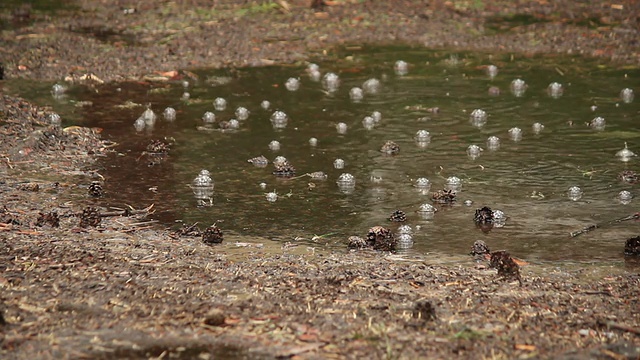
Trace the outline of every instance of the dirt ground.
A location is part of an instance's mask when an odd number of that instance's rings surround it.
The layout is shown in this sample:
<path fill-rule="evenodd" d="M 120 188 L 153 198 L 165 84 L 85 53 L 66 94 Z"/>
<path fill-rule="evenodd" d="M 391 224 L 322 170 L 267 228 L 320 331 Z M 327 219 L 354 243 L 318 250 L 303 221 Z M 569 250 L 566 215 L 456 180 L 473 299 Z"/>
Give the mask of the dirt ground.
<path fill-rule="evenodd" d="M 100 160 L 111 148 L 94 129 L 49 126 L 48 112 L 2 90 L 0 105 L 0 357 L 4 359 L 116 358 L 197 359 L 343 359 L 447 359 L 455 357 L 476 359 L 548 358 L 553 359 L 640 359 L 640 278 L 638 262 L 628 257 L 628 267 L 617 271 L 525 265 L 516 278 L 513 268 L 499 264 L 500 275 L 483 260 L 445 266 L 374 250 L 347 251 L 326 252 L 306 244 L 283 246 L 264 239 L 226 238 L 221 245 L 206 245 L 198 232 L 169 230 L 153 222 L 152 209 L 108 209 L 89 193 L 99 194 Z M 0 58 L 5 78 L 76 80 L 89 73 L 105 81 L 132 80 L 162 72 L 196 67 L 255 66 L 333 57 L 335 45 L 404 43 L 419 46 L 525 53 L 548 52 L 583 54 L 622 66 L 639 66 L 640 2 L 518 1 L 336 1 L 312 10 L 309 1 L 176 0 L 168 1 L 77 0 L 51 14 L 35 6 L 7 6 L 0 11 Z"/>

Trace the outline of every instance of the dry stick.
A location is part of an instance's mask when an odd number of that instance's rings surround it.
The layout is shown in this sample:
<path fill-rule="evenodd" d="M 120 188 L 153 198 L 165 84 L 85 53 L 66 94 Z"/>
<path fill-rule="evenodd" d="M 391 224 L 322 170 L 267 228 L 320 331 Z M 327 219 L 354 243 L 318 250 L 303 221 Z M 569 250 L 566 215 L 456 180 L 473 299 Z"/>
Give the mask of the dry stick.
<path fill-rule="evenodd" d="M 591 231 L 602 227 L 606 225 L 610 225 L 625 221 L 632 220 L 636 220 L 640 219 L 640 212 L 625 217 L 609 221 L 605 223 L 599 224 L 593 224 L 586 227 L 580 230 L 575 231 L 570 233 L 570 237 L 575 237 Z"/>

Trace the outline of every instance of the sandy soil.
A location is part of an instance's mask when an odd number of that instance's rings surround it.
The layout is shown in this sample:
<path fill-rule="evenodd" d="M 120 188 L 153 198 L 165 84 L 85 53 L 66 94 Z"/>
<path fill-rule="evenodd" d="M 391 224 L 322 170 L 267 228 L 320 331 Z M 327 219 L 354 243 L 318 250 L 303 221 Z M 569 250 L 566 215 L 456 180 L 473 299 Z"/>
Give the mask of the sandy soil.
<path fill-rule="evenodd" d="M 346 250 L 332 253 L 304 244 L 283 246 L 264 239 L 227 237 L 220 245 L 205 245 L 201 232 L 168 230 L 151 221 L 150 209 L 107 209 L 102 206 L 94 181 L 99 181 L 98 163 L 110 147 L 94 129 L 49 126 L 49 111 L 3 93 L 0 103 L 0 356 L 4 359 L 116 358 L 251 359 L 293 358 L 300 359 L 359 358 L 387 359 L 448 358 L 508 359 L 519 358 L 589 359 L 640 359 L 640 278 L 637 261 L 628 257 L 629 269 L 612 272 L 528 265 L 521 268 L 499 262 L 497 272 L 485 260 L 464 262 L 454 266 L 435 266 L 419 258 L 405 258 L 387 252 Z M 6 29 L 0 34 L 0 59 L 6 78 L 75 79 L 90 73 L 105 81 L 141 78 L 158 72 L 205 66 L 255 66 L 333 57 L 335 45 L 402 42 L 406 44 L 531 53 L 540 52 L 581 53 L 625 66 L 639 65 L 638 43 L 639 2 L 519 1 L 515 2 L 443 1 L 336 1 L 334 5 L 311 10 L 307 1 L 269 2 L 184 0 L 162 2 L 139 0 L 132 14 L 129 1 L 77 0 L 73 7 L 53 14 L 26 7 L 5 8 L 0 15 Z"/>

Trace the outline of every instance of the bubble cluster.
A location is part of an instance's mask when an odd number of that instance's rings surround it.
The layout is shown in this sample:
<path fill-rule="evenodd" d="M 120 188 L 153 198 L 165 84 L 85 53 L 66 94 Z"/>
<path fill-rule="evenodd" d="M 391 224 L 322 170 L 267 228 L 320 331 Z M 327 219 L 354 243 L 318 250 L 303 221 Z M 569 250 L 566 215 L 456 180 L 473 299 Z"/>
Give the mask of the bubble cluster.
<path fill-rule="evenodd" d="M 597 116 L 599 117 L 596 117 L 589 122 L 589 126 L 594 129 L 597 130 L 604 130 L 606 126 L 606 122 L 605 118 L 601 117 Z"/>
<path fill-rule="evenodd" d="M 203 122 L 206 124 L 210 124 L 214 123 L 216 118 L 214 113 L 212 112 L 206 111 L 202 117 Z"/>
<path fill-rule="evenodd" d="M 250 111 L 244 107 L 241 106 L 237 108 L 235 112 L 236 118 L 241 121 L 248 119 L 249 115 L 250 115 Z"/>
<path fill-rule="evenodd" d="M 300 85 L 300 80 L 297 78 L 290 78 L 285 82 L 285 86 L 287 90 L 292 91 L 296 91 L 299 89 Z"/>
<path fill-rule="evenodd" d="M 336 129 L 339 134 L 343 134 L 342 135 L 347 133 L 348 127 L 346 123 L 341 122 L 337 124 L 336 125 Z"/>
<path fill-rule="evenodd" d="M 333 92 L 337 91 L 340 85 L 340 80 L 338 75 L 334 73 L 330 72 L 326 73 L 322 79 L 322 85 L 324 89 L 328 92 Z"/>
<path fill-rule="evenodd" d="M 520 79 L 516 79 L 512 81 L 510 85 L 510 89 L 513 95 L 517 97 L 519 97 L 523 96 L 526 91 L 528 86 L 527 85 L 524 80 Z"/>
<path fill-rule="evenodd" d="M 333 165 L 335 169 L 343 169 L 345 165 L 345 161 L 342 159 L 339 158 L 334 160 Z"/>
<path fill-rule="evenodd" d="M 620 99 L 625 103 L 629 103 L 633 102 L 634 98 L 634 91 L 630 88 L 624 88 L 620 93 Z"/>
<path fill-rule="evenodd" d="M 364 96 L 364 93 L 362 89 L 358 87 L 354 87 L 350 89 L 349 95 L 351 100 L 355 102 L 358 102 L 362 100 Z"/>
<path fill-rule="evenodd" d="M 467 149 L 467 154 L 470 159 L 474 160 L 478 158 L 484 150 L 479 146 L 477 145 L 469 145 Z"/>
<path fill-rule="evenodd" d="M 548 95 L 553 98 L 560 98 L 563 94 L 564 90 L 563 85 L 557 82 L 553 82 L 548 85 L 547 90 Z"/>
<path fill-rule="evenodd" d="M 452 176 L 447 178 L 445 184 L 445 188 L 446 190 L 450 190 L 454 192 L 458 192 L 461 190 L 462 186 L 462 180 L 456 176 Z"/>
<path fill-rule="evenodd" d="M 500 147 L 500 141 L 499 137 L 495 136 L 490 136 L 487 140 L 487 148 L 492 151 L 498 150 Z"/>
<path fill-rule="evenodd" d="M 510 128 L 508 132 L 511 139 L 511 140 L 516 142 L 521 140 L 522 138 L 522 131 L 521 129 L 517 127 Z"/>
<path fill-rule="evenodd" d="M 567 196 L 570 200 L 575 201 L 577 201 L 581 199 L 583 195 L 583 191 L 582 190 L 579 186 L 571 186 L 567 191 Z"/>
<path fill-rule="evenodd" d="M 486 72 L 489 77 L 492 78 L 496 77 L 499 71 L 497 66 L 493 65 L 488 65 L 486 68 Z"/>
<path fill-rule="evenodd" d="M 372 78 L 365 81 L 362 86 L 363 91 L 368 94 L 376 94 L 380 91 L 381 85 L 380 81 L 376 78 Z"/>
<path fill-rule="evenodd" d="M 537 122 L 532 125 L 532 131 L 534 134 L 538 134 L 542 132 L 544 129 L 544 125 L 538 122 Z"/>
<path fill-rule="evenodd" d="M 286 127 L 288 122 L 288 117 L 286 113 L 282 111 L 276 111 L 271 115 L 270 119 L 272 126 L 276 129 L 281 129 Z"/>
<path fill-rule="evenodd" d="M 279 141 L 275 140 L 274 140 L 270 142 L 268 146 L 270 150 L 274 151 L 278 151 L 281 149 L 281 145 Z"/>

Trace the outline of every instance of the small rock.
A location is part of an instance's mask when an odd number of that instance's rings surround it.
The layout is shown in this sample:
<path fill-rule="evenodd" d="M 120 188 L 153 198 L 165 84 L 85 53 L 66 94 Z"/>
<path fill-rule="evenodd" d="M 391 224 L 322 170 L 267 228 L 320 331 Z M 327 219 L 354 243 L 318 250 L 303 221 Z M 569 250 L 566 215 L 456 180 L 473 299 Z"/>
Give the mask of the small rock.
<path fill-rule="evenodd" d="M 218 309 L 214 309 L 210 311 L 209 311 L 205 317 L 203 323 L 209 326 L 221 326 L 225 324 L 225 320 L 226 318 L 222 310 Z"/>

